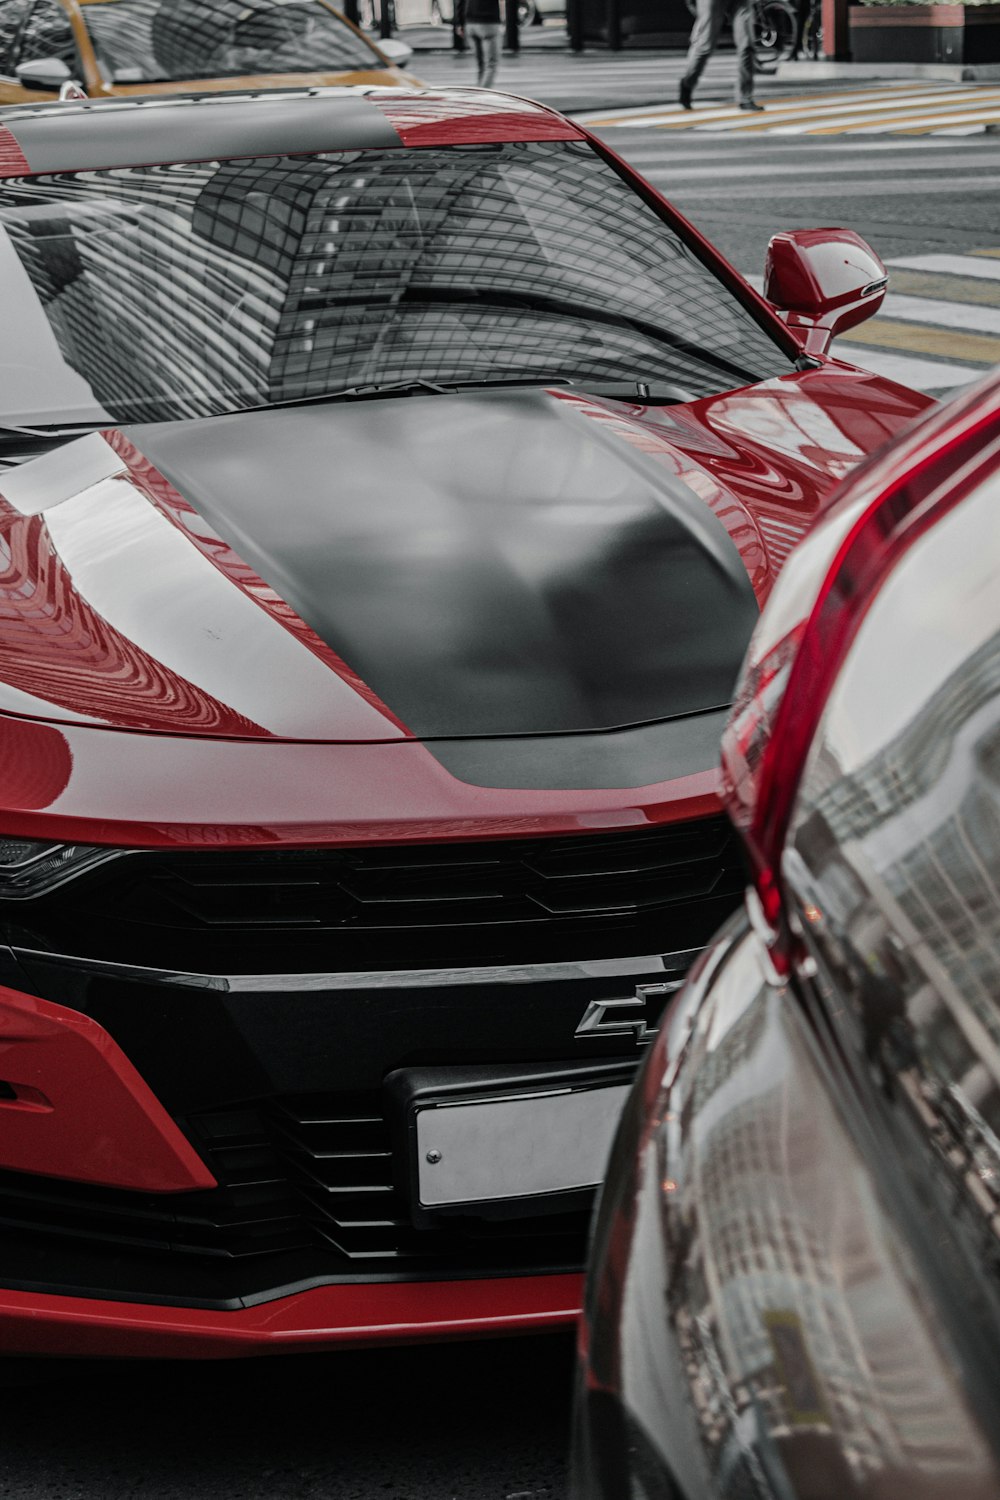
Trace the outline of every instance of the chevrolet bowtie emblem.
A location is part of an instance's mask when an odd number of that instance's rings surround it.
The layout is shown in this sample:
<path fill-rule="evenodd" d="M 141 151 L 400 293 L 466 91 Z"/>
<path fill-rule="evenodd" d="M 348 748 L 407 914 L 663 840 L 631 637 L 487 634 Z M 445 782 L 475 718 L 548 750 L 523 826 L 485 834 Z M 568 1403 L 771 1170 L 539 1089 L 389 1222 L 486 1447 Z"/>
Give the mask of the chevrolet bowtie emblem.
<path fill-rule="evenodd" d="M 632 1036 L 637 1047 L 647 1045 L 657 1034 L 656 1028 L 648 1028 L 645 1009 L 647 999 L 665 997 L 680 989 L 683 980 L 637 985 L 633 997 L 591 1001 L 575 1031 L 575 1037 L 606 1039 L 615 1037 Z M 633 1012 L 629 1016 L 622 1012 Z"/>

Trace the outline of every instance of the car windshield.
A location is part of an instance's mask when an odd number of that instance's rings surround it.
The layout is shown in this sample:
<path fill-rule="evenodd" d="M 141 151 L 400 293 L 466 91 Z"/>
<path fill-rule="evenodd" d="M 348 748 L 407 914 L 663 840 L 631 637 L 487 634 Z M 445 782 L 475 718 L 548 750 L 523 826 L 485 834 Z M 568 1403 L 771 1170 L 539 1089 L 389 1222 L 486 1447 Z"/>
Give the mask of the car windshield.
<path fill-rule="evenodd" d="M 28 424 L 194 418 L 281 401 L 303 400 L 363 384 L 563 379 L 591 386 L 616 382 L 666 382 L 689 397 L 710 395 L 790 371 L 792 362 L 750 314 L 600 156 L 583 141 L 354 152 L 131 168 L 0 181 L 0 422 Z"/>
<path fill-rule="evenodd" d="M 383 66 L 371 47 L 321 0 L 89 0 L 83 10 L 100 68 L 108 81 L 118 84 L 219 78 L 273 73 L 332 72 L 376 69 Z"/>

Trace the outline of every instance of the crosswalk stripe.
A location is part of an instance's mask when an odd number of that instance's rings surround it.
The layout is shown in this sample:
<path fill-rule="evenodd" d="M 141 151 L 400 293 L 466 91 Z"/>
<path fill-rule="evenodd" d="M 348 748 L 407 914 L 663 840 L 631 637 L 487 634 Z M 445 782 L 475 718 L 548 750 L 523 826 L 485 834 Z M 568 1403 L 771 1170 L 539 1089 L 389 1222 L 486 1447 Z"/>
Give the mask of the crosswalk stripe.
<path fill-rule="evenodd" d="M 628 161 L 642 173 L 661 166 L 667 179 L 670 183 L 688 181 L 704 182 L 706 178 L 705 163 L 712 160 L 725 162 L 732 170 L 728 173 L 715 171 L 720 175 L 732 176 L 740 181 L 760 177 L 776 180 L 783 178 L 815 180 L 817 175 L 817 163 L 804 161 L 787 163 L 761 162 L 751 164 L 735 161 L 728 150 L 723 157 L 711 157 L 698 153 L 698 166 L 674 164 L 691 162 L 691 152 L 667 158 L 653 150 L 647 153 L 629 151 Z M 841 163 L 839 168 L 853 179 L 860 177 L 884 178 L 885 164 L 879 161 L 856 163 Z M 934 168 L 943 172 L 967 166 L 967 157 L 956 153 L 941 157 L 933 162 Z M 832 172 L 824 175 L 833 192 Z"/>
<path fill-rule="evenodd" d="M 982 306 L 1000 306 L 1000 284 L 968 277 L 945 275 L 939 273 L 907 270 L 898 268 L 897 263 L 893 263 L 890 280 L 890 285 L 893 291 L 931 297 L 944 301 Z"/>
<path fill-rule="evenodd" d="M 936 125 L 931 129 L 925 124 L 902 128 L 892 132 L 894 140 L 898 143 L 913 137 L 934 138 L 940 140 L 952 137 L 965 137 L 984 134 L 998 116 L 990 115 L 983 119 L 968 118 L 960 125 Z M 879 132 L 885 134 L 891 132 Z"/>
<path fill-rule="evenodd" d="M 896 98 L 868 99 L 863 102 L 829 105 L 815 98 L 794 110 L 795 118 L 772 125 L 770 120 L 757 118 L 749 122 L 738 119 L 717 128 L 730 129 L 745 128 L 756 132 L 767 130 L 782 134 L 793 133 L 826 134 L 884 119 L 908 119 L 931 108 L 939 110 L 946 105 L 950 109 L 983 108 L 982 92 L 964 90 L 956 93 L 915 93 Z M 765 114 L 773 118 L 777 111 L 769 99 Z M 995 97 L 1000 105 L 1000 90 Z"/>
<path fill-rule="evenodd" d="M 688 131 L 749 135 L 820 135 L 941 131 L 981 132 L 987 125 L 1000 122 L 1000 89 L 978 85 L 952 86 L 937 84 L 920 87 L 911 83 L 867 89 L 768 97 L 764 113 L 749 117 L 735 105 L 715 104 L 685 112 L 675 105 L 586 113 L 578 117 L 586 124 L 599 128 L 618 128 L 628 126 L 666 131 Z"/>
<path fill-rule="evenodd" d="M 831 352 L 835 357 L 911 388 L 927 392 L 945 391 L 966 384 L 981 375 L 982 367 L 950 363 L 946 364 L 855 345 L 848 341 L 838 340 Z"/>
<path fill-rule="evenodd" d="M 949 328 L 918 326 L 910 322 L 880 317 L 871 323 L 852 330 L 851 337 L 853 342 L 951 359 L 988 365 L 1000 361 L 1000 336 L 959 332 Z"/>
<path fill-rule="evenodd" d="M 904 321 L 946 327 L 966 331 L 1000 335 L 1000 308 L 971 306 L 958 302 L 905 295 L 890 294 L 884 299 L 883 310 L 888 317 Z"/>
<path fill-rule="evenodd" d="M 805 129 L 802 134 L 819 136 L 837 133 L 867 133 L 876 134 L 889 133 L 911 125 L 922 130 L 970 123 L 984 127 L 995 122 L 1000 123 L 1000 93 L 995 103 L 985 106 L 982 100 L 954 106 L 947 113 L 920 112 L 918 116 L 908 111 L 904 111 L 839 122 L 836 126 Z M 912 124 L 919 117 L 919 125 Z"/>
<path fill-rule="evenodd" d="M 945 186 L 952 193 L 971 191 L 993 193 L 1000 189 L 1000 175 L 979 175 L 926 178 L 913 177 L 891 180 L 869 179 L 853 175 L 836 182 L 836 195 L 840 200 L 899 196 L 906 197 L 923 192 L 938 192 Z M 830 180 L 825 178 L 795 182 L 775 182 L 768 188 L 767 199 L 772 202 L 783 199 L 828 198 L 832 190 Z M 697 196 L 702 203 L 717 201 L 755 200 L 761 196 L 760 184 L 735 180 L 726 185 L 697 188 Z M 650 181 L 670 184 L 670 173 L 647 169 L 644 174 Z M 683 196 L 683 190 L 674 196 Z"/>
<path fill-rule="evenodd" d="M 667 125 L 675 122 L 688 126 L 710 119 L 732 118 L 735 124 L 757 124 L 756 120 L 749 123 L 736 105 L 701 108 L 685 111 L 678 107 L 664 106 L 617 110 L 612 114 L 606 111 L 602 114 L 582 113 L 575 116 L 580 122 L 595 127 L 615 127 L 629 125 Z M 816 109 L 818 95 L 799 95 L 770 100 L 767 107 L 768 112 L 803 110 L 809 108 Z M 848 108 L 849 101 L 871 99 L 892 99 L 909 90 L 900 85 L 888 89 L 858 91 L 835 95 Z"/>
<path fill-rule="evenodd" d="M 989 250 L 976 252 L 966 255 L 956 255 L 941 253 L 931 253 L 893 258 L 891 265 L 921 271 L 928 271 L 1000 281 L 1000 265 L 992 264 L 992 258 L 997 256 L 998 252 Z"/>

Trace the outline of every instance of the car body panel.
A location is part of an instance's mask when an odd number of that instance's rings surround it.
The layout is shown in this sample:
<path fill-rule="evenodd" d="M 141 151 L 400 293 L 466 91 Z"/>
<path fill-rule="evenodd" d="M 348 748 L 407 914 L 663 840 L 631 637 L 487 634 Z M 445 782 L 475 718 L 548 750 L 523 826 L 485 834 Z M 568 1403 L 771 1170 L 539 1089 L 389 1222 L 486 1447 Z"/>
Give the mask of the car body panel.
<path fill-rule="evenodd" d="M 473 1280 L 320 1287 L 285 1298 L 229 1311 L 48 1296 L 37 1292 L 0 1291 L 0 1326 L 4 1327 L 4 1354 L 61 1357 L 111 1357 L 165 1359 L 222 1359 L 303 1350 L 318 1351 L 550 1331 L 573 1326 L 579 1310 L 583 1276 L 577 1274 L 501 1280 Z"/>
<path fill-rule="evenodd" d="M 3 580 L 1 710 L 98 726 L 265 739 L 347 741 L 613 730 L 722 707 L 755 614 L 748 580 L 762 603 L 786 554 L 840 474 L 912 416 L 918 402 L 873 376 L 814 371 L 685 406 L 658 408 L 579 398 L 568 392 L 485 393 L 238 415 L 89 436 L 0 477 L 11 562 Z M 432 526 L 449 528 L 456 544 L 388 594 L 394 608 L 365 620 L 362 600 L 383 590 L 376 577 L 392 559 L 382 538 Z M 481 611 L 490 596 L 499 631 L 516 615 L 524 640 L 490 645 Z M 688 581 L 666 595 L 647 574 L 651 552 Z M 724 631 L 717 641 L 690 602 L 672 619 L 668 611 L 693 588 Z M 405 665 L 381 638 L 398 629 L 400 615 L 414 626 Z M 651 659 L 643 649 L 655 617 L 665 649 Z M 101 643 L 82 674 L 81 633 Z M 567 590 L 575 603 L 564 627 L 557 624 Z M 368 521 L 360 531 L 350 518 L 359 502 Z M 381 445 L 378 471 L 367 466 L 372 443 Z M 108 554 L 105 528 L 113 524 L 118 550 Z M 337 452 L 336 485 L 330 485 L 329 453 Z"/>
<path fill-rule="evenodd" d="M 415 742 L 346 745 L 259 743 L 178 735 L 141 736 L 4 715 L 0 722 L 5 777 L 3 795 L 5 828 L 21 836 L 140 846 L 289 845 L 492 837 L 634 828 L 709 814 L 717 809 L 718 771 L 711 766 L 642 786 L 562 789 L 485 787 L 457 779 L 428 746 Z"/>
<path fill-rule="evenodd" d="M 828 360 L 813 364 L 771 308 L 647 184 L 554 111 L 491 93 L 296 92 L 261 97 L 55 105 L 3 112 L 0 151 L 11 176 L 123 164 L 261 157 L 326 153 L 379 150 L 396 172 L 412 149 L 512 142 L 520 164 L 569 154 L 627 217 L 626 187 L 654 211 L 637 232 L 656 248 L 668 227 L 673 285 L 698 288 L 651 358 L 667 388 L 662 400 L 620 376 L 614 399 L 567 386 L 394 396 L 369 391 L 332 403 L 163 424 L 155 401 L 141 427 L 97 404 L 99 431 L 0 475 L 5 578 L 0 729 L 2 983 L 79 1014 L 113 1039 L 219 1184 L 165 1195 L 6 1169 L 0 1143 L 0 1326 L 9 1351 L 207 1355 L 565 1325 L 576 1309 L 589 1194 L 542 1194 L 542 1202 L 467 1206 L 427 1228 L 406 1111 L 429 1069 L 451 1099 L 558 1078 L 578 1092 L 631 1072 L 664 1004 L 741 887 L 734 839 L 719 816 L 715 744 L 738 650 L 792 543 L 848 468 L 920 412 L 926 399 Z M 575 629 L 543 619 L 506 687 L 469 704 L 389 678 L 322 598 L 327 562 L 345 589 L 401 537 L 426 593 L 388 599 L 415 678 L 441 645 L 441 602 L 461 648 L 501 680 L 500 630 L 475 638 L 476 607 L 486 596 L 528 636 L 521 616 L 578 593 Z M 643 542 L 678 586 L 705 588 L 730 635 L 719 678 L 661 698 L 648 692 L 685 605 L 646 587 Z M 698 392 L 751 376 L 759 383 L 692 401 L 663 375 L 711 348 Z M 518 701 L 540 640 L 559 645 L 551 689 Z M 552 684 L 579 690 L 591 671 L 604 680 L 576 717 L 561 710 Z M 65 436 L 14 429 L 15 458 Z M 9 195 L 29 207 L 49 186 L 15 183 Z M 351 527 L 342 502 L 354 495 L 373 510 Z M 611 320 L 644 336 L 642 306 Z M 444 169 L 429 150 L 413 159 L 428 179 Z M 243 166 L 222 176 L 234 195 L 247 181 Z M 376 607 L 395 583 L 374 569 Z M 263 380 L 252 402 L 286 394 Z M 215 167 L 185 176 L 198 194 Z M 356 173 L 353 154 L 323 171 Z M 587 491 L 577 449 L 598 476 Z M 251 270 L 261 239 L 241 241 Z M 654 662 L 642 692 L 623 691 Z M 743 309 L 715 309 L 728 290 Z M 62 420 L 83 418 L 72 394 Z"/>
<path fill-rule="evenodd" d="M 82 76 L 79 80 L 90 97 L 104 98 L 186 94 L 194 91 L 210 93 L 251 90 L 367 85 L 413 90 L 423 87 L 419 80 L 382 57 L 375 44 L 325 0 L 316 0 L 356 36 L 372 57 L 371 68 L 344 72 L 288 73 L 267 73 L 225 78 L 195 77 L 163 83 L 154 82 L 135 84 L 109 82 L 102 73 L 87 26 L 86 7 L 75 0 L 56 0 L 66 15 L 73 34 Z M 16 78 L 0 77 L 0 105 L 51 102 L 53 91 L 26 88 Z"/>
<path fill-rule="evenodd" d="M 91 1016 L 0 986 L 0 1065 L 5 1083 L 0 1098 L 4 1164 L 12 1170 L 101 1183 L 108 1186 L 167 1193 L 214 1187 L 215 1179 L 112 1038 Z M 86 1116 L 90 1129 L 81 1131 L 80 1118 Z"/>
<path fill-rule="evenodd" d="M 744 919 L 736 917 L 718 937 L 668 1018 L 622 1124 L 596 1228 L 581 1347 L 586 1357 L 577 1413 L 578 1433 L 572 1493 L 582 1498 L 627 1495 L 639 1479 L 650 1496 L 825 1495 L 993 1496 L 1000 1482 L 987 1433 L 961 1386 L 963 1362 L 934 1277 L 903 1225 L 876 1123 L 857 1096 L 843 1089 L 799 1008 L 764 978 L 764 951 Z"/>
<path fill-rule="evenodd" d="M 772 779 L 760 778 L 752 834 L 756 857 L 780 872 L 780 909 L 765 920 L 757 887 L 705 951 L 669 1012 L 627 1110 L 602 1199 L 581 1337 L 573 1495 L 581 1500 L 633 1492 L 701 1500 L 750 1492 L 789 1500 L 824 1495 L 992 1498 L 1000 1494 L 997 1413 L 1000 1288 L 997 1251 L 1000 1102 L 997 1003 L 1000 848 L 996 769 L 1000 722 L 1000 379 L 995 373 L 867 463 L 831 513 L 832 545 L 814 550 L 811 591 L 793 586 L 760 635 L 779 642 L 796 617 L 807 621 L 772 729 L 800 720 L 807 726 L 794 753 L 772 738 Z M 768 817 L 780 828 L 780 854 L 765 847 Z"/>

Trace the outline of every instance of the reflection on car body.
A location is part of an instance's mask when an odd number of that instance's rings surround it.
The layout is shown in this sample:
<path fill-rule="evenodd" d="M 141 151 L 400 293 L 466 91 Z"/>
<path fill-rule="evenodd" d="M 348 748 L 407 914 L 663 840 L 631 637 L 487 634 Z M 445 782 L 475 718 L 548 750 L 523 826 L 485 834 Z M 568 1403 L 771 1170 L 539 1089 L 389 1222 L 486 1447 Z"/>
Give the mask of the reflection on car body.
<path fill-rule="evenodd" d="M 828 682 L 814 684 L 796 770 L 771 773 L 750 747 L 751 698 L 740 696 L 726 751 L 758 872 L 776 867 L 760 831 L 783 800 L 789 805 L 787 831 L 780 834 L 781 905 L 753 927 L 735 917 L 713 943 L 669 1020 L 641 1092 L 633 1096 L 598 1234 L 577 1448 L 577 1495 L 688 1495 L 983 1497 L 1000 1494 L 996 1449 L 1000 1248 L 1000 823 L 995 766 L 1000 728 L 1000 383 L 996 376 L 865 470 L 816 538 L 818 558 L 838 556 L 839 574 L 813 562 L 814 589 L 789 613 L 785 575 L 761 624 L 757 661 L 797 615 L 801 658 L 756 699 L 774 733 L 801 711 L 817 652 L 833 659 Z"/>
<path fill-rule="evenodd" d="M 74 79 L 94 98 L 148 94 L 334 84 L 377 84 L 403 88 L 419 86 L 325 0 L 84 0 L 82 5 L 66 0 L 0 0 L 0 106 L 50 98 L 63 81 Z"/>
<path fill-rule="evenodd" d="M 718 813 L 716 747 L 741 654 L 790 548 L 843 473 L 927 406 L 927 399 L 827 356 L 829 306 L 801 311 L 815 355 L 680 217 L 587 133 L 551 111 L 494 93 L 327 90 L 12 108 L 0 116 L 0 288 L 6 337 L 0 353 L 0 830 L 0 1025 L 10 1037 L 0 1074 L 0 1324 L 8 1351 L 193 1355 L 558 1326 L 575 1317 L 588 1213 L 617 1103 L 663 1004 L 742 888 L 734 838 Z M 532 1195 L 514 1192 L 503 1147 L 530 1156 Z M 874 255 L 851 241 L 866 285 Z M 823 242 L 841 273 L 843 233 Z M 819 253 L 793 236 L 787 256 Z"/>

